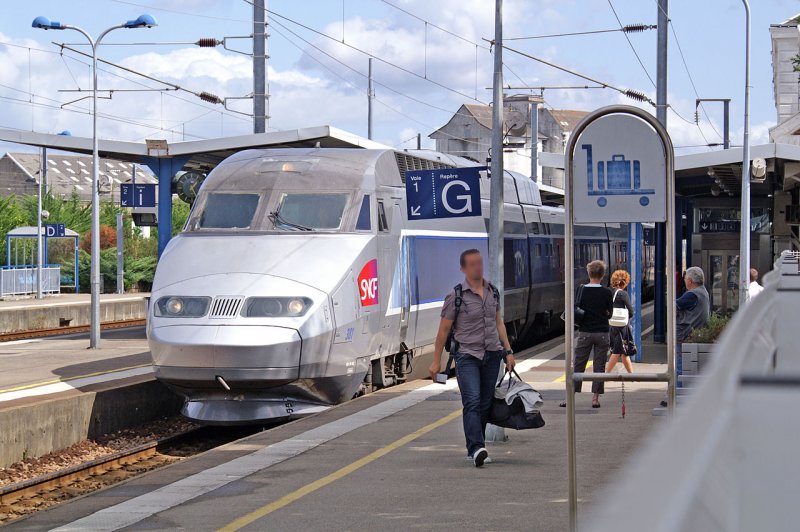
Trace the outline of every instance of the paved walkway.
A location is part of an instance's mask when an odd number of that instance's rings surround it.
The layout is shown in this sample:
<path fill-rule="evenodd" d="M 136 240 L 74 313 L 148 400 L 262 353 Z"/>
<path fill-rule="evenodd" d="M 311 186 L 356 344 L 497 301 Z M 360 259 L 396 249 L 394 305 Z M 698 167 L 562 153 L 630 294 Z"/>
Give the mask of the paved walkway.
<path fill-rule="evenodd" d="M 91 299 L 90 294 L 79 293 L 81 294 L 63 294 L 46 296 L 42 299 L 37 299 L 33 297 L 23 297 L 0 299 L 0 312 L 10 311 L 33 307 L 63 306 L 89 304 Z M 132 293 L 128 294 L 101 294 L 100 299 L 102 303 L 131 300 L 137 300 L 149 297 L 150 293 Z"/>
<path fill-rule="evenodd" d="M 445 386 L 418 381 L 379 392 L 215 450 L 195 458 L 39 514 L 10 528 L 30 530 L 57 528 L 61 530 L 107 529 L 268 530 L 522 530 L 563 531 L 567 529 L 566 411 L 557 405 L 564 397 L 562 344 L 551 342 L 526 352 L 520 366 L 524 378 L 541 390 L 547 402 L 542 413 L 548 425 L 533 431 L 508 431 L 510 441 L 489 446 L 494 462 L 478 470 L 466 460 L 460 417 L 460 399 L 453 379 Z M 652 384 L 626 384 L 627 417 L 621 419 L 621 383 L 608 384 L 601 409 L 590 409 L 590 393 L 578 397 L 578 459 L 581 511 L 601 492 L 650 430 L 666 421 L 650 413 L 663 394 L 663 386 Z M 661 366 L 640 364 L 634 369 L 645 372 L 664 371 Z"/>
<path fill-rule="evenodd" d="M 143 327 L 102 331 L 100 349 L 88 350 L 88 335 L 84 333 L 47 338 L 19 340 L 0 343 L 0 408 L 7 406 L 8 402 L 31 397 L 37 397 L 70 390 L 97 383 L 152 373 L 151 362 Z"/>

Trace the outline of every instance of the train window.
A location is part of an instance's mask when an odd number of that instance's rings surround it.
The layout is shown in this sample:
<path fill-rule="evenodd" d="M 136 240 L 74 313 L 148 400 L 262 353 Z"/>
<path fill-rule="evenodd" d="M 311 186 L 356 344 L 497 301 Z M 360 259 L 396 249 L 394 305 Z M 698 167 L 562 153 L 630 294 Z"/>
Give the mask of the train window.
<path fill-rule="evenodd" d="M 385 211 L 384 204 L 382 201 L 378 201 L 378 227 L 379 231 L 388 231 L 389 228 Z"/>
<path fill-rule="evenodd" d="M 250 227 L 259 203 L 260 195 L 253 193 L 210 193 L 207 197 L 199 221 L 199 228 L 218 229 L 245 229 Z"/>
<path fill-rule="evenodd" d="M 371 223 L 370 216 L 371 218 L 370 201 L 370 195 L 364 195 L 362 201 L 360 209 L 358 218 L 356 224 L 356 230 L 370 231 L 371 227 Z"/>
<path fill-rule="evenodd" d="M 281 198 L 279 208 L 272 216 L 276 228 L 303 229 L 309 230 L 318 229 L 328 230 L 339 229 L 349 194 L 343 193 L 284 193 Z"/>
<path fill-rule="evenodd" d="M 535 257 L 541 257 L 542 255 L 542 245 L 540 244 L 536 244 L 535 249 Z"/>

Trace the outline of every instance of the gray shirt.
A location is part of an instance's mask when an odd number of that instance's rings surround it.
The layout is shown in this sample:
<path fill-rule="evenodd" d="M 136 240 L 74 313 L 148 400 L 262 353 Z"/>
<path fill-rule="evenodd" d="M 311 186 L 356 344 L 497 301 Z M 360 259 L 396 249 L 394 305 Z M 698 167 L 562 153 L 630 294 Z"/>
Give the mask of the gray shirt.
<path fill-rule="evenodd" d="M 451 320 L 455 320 L 454 329 L 454 339 L 459 345 L 458 352 L 471 355 L 482 360 L 486 351 L 497 351 L 503 349 L 497 327 L 496 316 L 499 306 L 497 301 L 487 281 L 483 281 L 483 298 L 472 290 L 466 278 L 461 284 L 462 290 L 462 303 L 456 320 L 455 299 L 455 294 L 452 290 L 445 298 L 441 314 L 442 317 Z"/>

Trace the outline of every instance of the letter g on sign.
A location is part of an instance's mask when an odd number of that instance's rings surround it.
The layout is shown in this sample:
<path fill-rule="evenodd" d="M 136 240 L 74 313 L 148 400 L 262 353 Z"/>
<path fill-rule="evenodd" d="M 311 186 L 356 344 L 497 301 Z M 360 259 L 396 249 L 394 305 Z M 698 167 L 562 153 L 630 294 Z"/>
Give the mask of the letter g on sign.
<path fill-rule="evenodd" d="M 472 212 L 472 197 L 468 194 L 455 195 L 456 200 L 464 201 L 462 207 L 456 208 L 450 205 L 448 193 L 449 194 L 451 187 L 461 187 L 466 192 L 470 192 L 470 187 L 466 182 L 459 180 L 454 180 L 447 183 L 442 190 L 442 202 L 445 209 L 451 213 L 456 214 L 460 214 L 466 212 Z"/>

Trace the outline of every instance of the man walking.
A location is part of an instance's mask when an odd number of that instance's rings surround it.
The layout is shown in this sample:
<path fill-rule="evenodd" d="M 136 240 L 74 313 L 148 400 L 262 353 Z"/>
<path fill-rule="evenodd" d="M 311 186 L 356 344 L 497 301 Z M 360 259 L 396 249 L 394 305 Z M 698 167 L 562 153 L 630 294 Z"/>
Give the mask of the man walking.
<path fill-rule="evenodd" d="M 463 424 L 468 456 L 478 468 L 489 461 L 484 439 L 487 421 L 502 360 L 510 370 L 515 364 L 499 304 L 499 292 L 483 276 L 483 259 L 478 249 L 468 249 L 460 255 L 460 268 L 466 278 L 446 296 L 441 314 L 441 319 L 434 347 L 434 360 L 429 369 L 433 381 L 441 369 L 441 355 L 448 337 L 453 330 L 451 353 L 456 363 L 457 378 L 463 404 Z"/>

